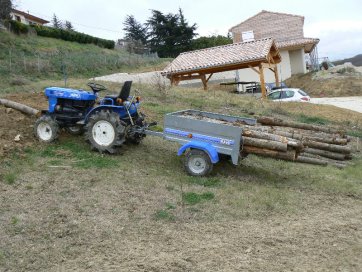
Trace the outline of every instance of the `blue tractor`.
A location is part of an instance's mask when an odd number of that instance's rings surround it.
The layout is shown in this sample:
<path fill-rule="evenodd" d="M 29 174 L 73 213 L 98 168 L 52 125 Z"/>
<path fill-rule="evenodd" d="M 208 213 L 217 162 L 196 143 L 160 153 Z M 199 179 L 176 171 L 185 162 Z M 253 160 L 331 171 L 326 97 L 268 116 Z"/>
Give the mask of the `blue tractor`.
<path fill-rule="evenodd" d="M 101 99 L 97 96 L 100 91 L 107 90 L 105 86 L 92 82 L 87 84 L 92 90 L 92 92 L 67 88 L 51 87 L 45 89 L 45 94 L 48 99 L 49 106 L 48 110 L 42 111 L 42 115 L 36 122 L 34 128 L 34 132 L 37 138 L 42 142 L 49 143 L 55 140 L 58 136 L 60 129 L 65 128 L 69 133 L 77 135 L 85 133 L 85 137 L 93 149 L 103 153 L 116 153 L 122 145 L 127 141 L 138 145 L 145 136 L 145 129 L 149 126 L 144 121 L 144 117 L 138 110 L 140 106 L 140 99 L 137 95 L 130 96 L 132 81 L 126 81 L 118 95 L 107 95 Z"/>

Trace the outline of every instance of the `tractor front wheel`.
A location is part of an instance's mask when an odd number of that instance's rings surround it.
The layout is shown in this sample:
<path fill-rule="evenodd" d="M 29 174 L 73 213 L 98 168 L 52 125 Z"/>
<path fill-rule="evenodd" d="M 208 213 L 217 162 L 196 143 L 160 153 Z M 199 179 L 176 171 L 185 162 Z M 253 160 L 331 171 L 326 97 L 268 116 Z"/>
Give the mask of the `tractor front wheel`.
<path fill-rule="evenodd" d="M 189 175 L 194 176 L 205 176 L 209 174 L 212 171 L 213 165 L 208 154 L 205 152 L 201 150 L 195 149 L 190 149 L 186 154 L 184 163 L 185 169 Z"/>
<path fill-rule="evenodd" d="M 59 130 L 59 126 L 55 119 L 50 116 L 46 115 L 42 115 L 35 123 L 34 128 L 34 133 L 38 140 L 45 143 L 50 143 L 54 141 L 54 140 L 58 138 Z"/>
<path fill-rule="evenodd" d="M 118 114 L 117 113 L 103 110 L 94 114 L 90 117 L 86 126 L 86 139 L 91 145 L 93 149 L 103 153 L 107 152 L 113 154 L 118 152 L 120 147 L 125 141 L 125 128 L 122 124 Z"/>

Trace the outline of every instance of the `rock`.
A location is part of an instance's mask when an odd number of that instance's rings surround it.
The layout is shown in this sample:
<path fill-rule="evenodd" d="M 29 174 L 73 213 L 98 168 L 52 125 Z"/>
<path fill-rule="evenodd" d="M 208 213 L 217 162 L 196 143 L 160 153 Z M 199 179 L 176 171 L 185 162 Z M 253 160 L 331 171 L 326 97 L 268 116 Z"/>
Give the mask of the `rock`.
<path fill-rule="evenodd" d="M 13 109 L 11 108 L 6 108 L 5 111 L 8 115 L 9 114 L 13 112 Z"/>
<path fill-rule="evenodd" d="M 21 135 L 19 134 L 15 136 L 14 140 L 15 142 L 19 142 L 20 140 Z"/>

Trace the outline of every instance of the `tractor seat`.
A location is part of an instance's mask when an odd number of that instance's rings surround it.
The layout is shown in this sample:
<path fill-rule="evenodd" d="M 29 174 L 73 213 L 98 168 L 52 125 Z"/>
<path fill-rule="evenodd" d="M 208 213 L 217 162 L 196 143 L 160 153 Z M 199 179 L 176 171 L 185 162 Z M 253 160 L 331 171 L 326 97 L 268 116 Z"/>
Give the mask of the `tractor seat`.
<path fill-rule="evenodd" d="M 130 94 L 131 87 L 132 83 L 132 81 L 125 81 L 120 92 L 118 96 L 116 95 L 107 95 L 103 98 L 109 98 L 113 100 L 114 101 L 114 105 L 120 105 L 117 101 L 121 100 L 122 102 L 127 101 Z"/>

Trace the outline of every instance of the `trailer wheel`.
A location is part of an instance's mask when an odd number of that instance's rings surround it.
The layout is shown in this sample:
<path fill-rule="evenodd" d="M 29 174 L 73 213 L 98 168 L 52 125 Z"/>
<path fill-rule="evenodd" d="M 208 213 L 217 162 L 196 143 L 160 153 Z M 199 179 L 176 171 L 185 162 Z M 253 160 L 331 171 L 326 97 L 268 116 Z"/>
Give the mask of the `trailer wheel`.
<path fill-rule="evenodd" d="M 213 165 L 208 154 L 204 151 L 196 149 L 190 149 L 186 154 L 185 161 L 184 163 L 185 169 L 189 175 L 194 176 L 205 176 L 209 174 L 212 171 Z"/>
<path fill-rule="evenodd" d="M 35 122 L 34 129 L 34 133 L 40 142 L 46 143 L 50 143 L 54 141 L 54 140 L 58 138 L 59 130 L 59 126 L 57 122 L 52 117 L 47 115 L 43 115 Z"/>
<path fill-rule="evenodd" d="M 96 150 L 102 153 L 107 152 L 113 154 L 118 152 L 120 147 L 125 141 L 125 126 L 123 126 L 117 113 L 104 110 L 96 113 L 91 116 L 86 126 L 86 139 L 91 145 L 92 149 Z"/>

